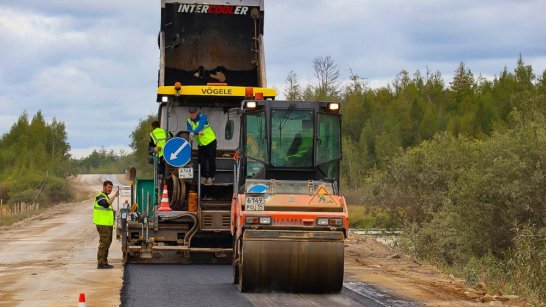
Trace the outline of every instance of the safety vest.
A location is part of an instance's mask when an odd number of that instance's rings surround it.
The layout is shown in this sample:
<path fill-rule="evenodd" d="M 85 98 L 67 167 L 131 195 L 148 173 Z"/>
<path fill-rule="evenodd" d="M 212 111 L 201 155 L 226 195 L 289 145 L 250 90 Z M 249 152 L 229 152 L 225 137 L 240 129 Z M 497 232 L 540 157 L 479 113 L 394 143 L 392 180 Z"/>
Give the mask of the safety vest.
<path fill-rule="evenodd" d="M 213 130 L 210 126 L 210 125 L 207 120 L 207 122 L 202 130 L 203 134 L 201 135 L 195 134 L 194 137 L 199 147 L 200 146 L 205 146 L 209 144 L 214 141 L 216 137 Z M 195 130 L 198 126 L 198 122 L 196 123 L 191 120 L 191 118 L 188 118 L 187 121 L 189 123 L 192 128 L 192 130 Z M 203 116 L 200 112 L 199 117 Z"/>
<path fill-rule="evenodd" d="M 99 205 L 97 201 L 97 197 L 102 196 L 103 196 L 108 202 L 109 198 L 104 192 L 100 192 L 95 199 L 94 202 L 93 219 L 93 223 L 97 225 L 109 226 L 113 226 L 114 224 L 114 213 L 113 209 L 111 205 L 110 204 L 108 208 L 105 208 Z"/>
<path fill-rule="evenodd" d="M 162 157 L 164 153 L 164 149 L 166 142 L 166 138 L 167 138 L 165 130 L 161 128 L 155 128 L 151 133 L 150 131 L 150 135 L 156 147 L 160 147 L 160 151 L 159 149 L 157 156 Z"/>

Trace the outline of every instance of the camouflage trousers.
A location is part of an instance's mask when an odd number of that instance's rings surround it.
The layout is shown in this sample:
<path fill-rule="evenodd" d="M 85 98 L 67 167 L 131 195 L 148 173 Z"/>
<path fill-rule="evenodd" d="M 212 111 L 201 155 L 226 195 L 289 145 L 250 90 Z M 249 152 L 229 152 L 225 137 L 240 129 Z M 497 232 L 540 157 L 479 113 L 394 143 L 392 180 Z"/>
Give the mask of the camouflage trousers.
<path fill-rule="evenodd" d="M 108 256 L 109 248 L 112 242 L 113 228 L 112 226 L 95 225 L 99 234 L 99 245 L 98 249 L 97 256 L 98 265 L 108 264 Z"/>

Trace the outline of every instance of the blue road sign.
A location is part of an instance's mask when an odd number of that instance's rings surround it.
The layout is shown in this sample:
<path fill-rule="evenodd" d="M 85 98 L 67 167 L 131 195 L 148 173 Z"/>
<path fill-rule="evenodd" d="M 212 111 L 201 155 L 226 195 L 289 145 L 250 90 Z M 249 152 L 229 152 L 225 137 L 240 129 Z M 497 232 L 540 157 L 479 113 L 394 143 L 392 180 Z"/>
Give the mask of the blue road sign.
<path fill-rule="evenodd" d="M 178 137 L 169 139 L 165 145 L 164 152 L 164 157 L 166 162 L 172 166 L 179 167 L 183 166 L 189 162 L 191 158 L 191 146 L 185 139 Z"/>

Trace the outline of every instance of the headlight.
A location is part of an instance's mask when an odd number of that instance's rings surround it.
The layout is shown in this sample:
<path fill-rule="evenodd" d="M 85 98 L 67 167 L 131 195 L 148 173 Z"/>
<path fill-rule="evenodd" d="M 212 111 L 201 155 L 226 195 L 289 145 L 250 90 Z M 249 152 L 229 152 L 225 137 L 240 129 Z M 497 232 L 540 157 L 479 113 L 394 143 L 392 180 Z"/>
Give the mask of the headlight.
<path fill-rule="evenodd" d="M 320 226 L 342 226 L 343 224 L 343 220 L 340 218 L 317 218 L 317 225 Z"/>
<path fill-rule="evenodd" d="M 250 109 L 252 109 L 256 108 L 257 104 L 256 101 L 247 101 L 246 103 L 246 107 Z"/>
<path fill-rule="evenodd" d="M 328 106 L 329 110 L 334 111 L 335 111 L 339 110 L 340 106 L 339 103 L 329 103 Z"/>
<path fill-rule="evenodd" d="M 251 216 L 247 216 L 245 220 L 245 223 L 248 224 L 256 224 L 267 225 L 271 225 L 272 221 L 272 218 L 270 217 L 265 217 Z"/>
<path fill-rule="evenodd" d="M 318 218 L 317 221 L 317 225 L 322 226 L 327 226 L 329 223 L 329 219 L 327 218 Z"/>
<path fill-rule="evenodd" d="M 269 225 L 271 224 L 271 217 L 260 217 L 259 222 L 260 224 Z"/>

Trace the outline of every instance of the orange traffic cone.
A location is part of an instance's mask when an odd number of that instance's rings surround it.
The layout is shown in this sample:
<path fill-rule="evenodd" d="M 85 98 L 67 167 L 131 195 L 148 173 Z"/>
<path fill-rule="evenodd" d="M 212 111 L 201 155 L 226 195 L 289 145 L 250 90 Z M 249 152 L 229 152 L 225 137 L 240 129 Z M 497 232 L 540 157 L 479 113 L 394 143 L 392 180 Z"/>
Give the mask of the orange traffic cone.
<path fill-rule="evenodd" d="M 159 211 L 172 211 L 172 210 L 169 206 L 168 193 L 168 189 L 167 185 L 164 185 L 164 187 L 161 201 Z"/>
<path fill-rule="evenodd" d="M 79 298 L 79 300 L 78 307 L 86 307 L 86 304 L 85 293 L 80 293 Z"/>

